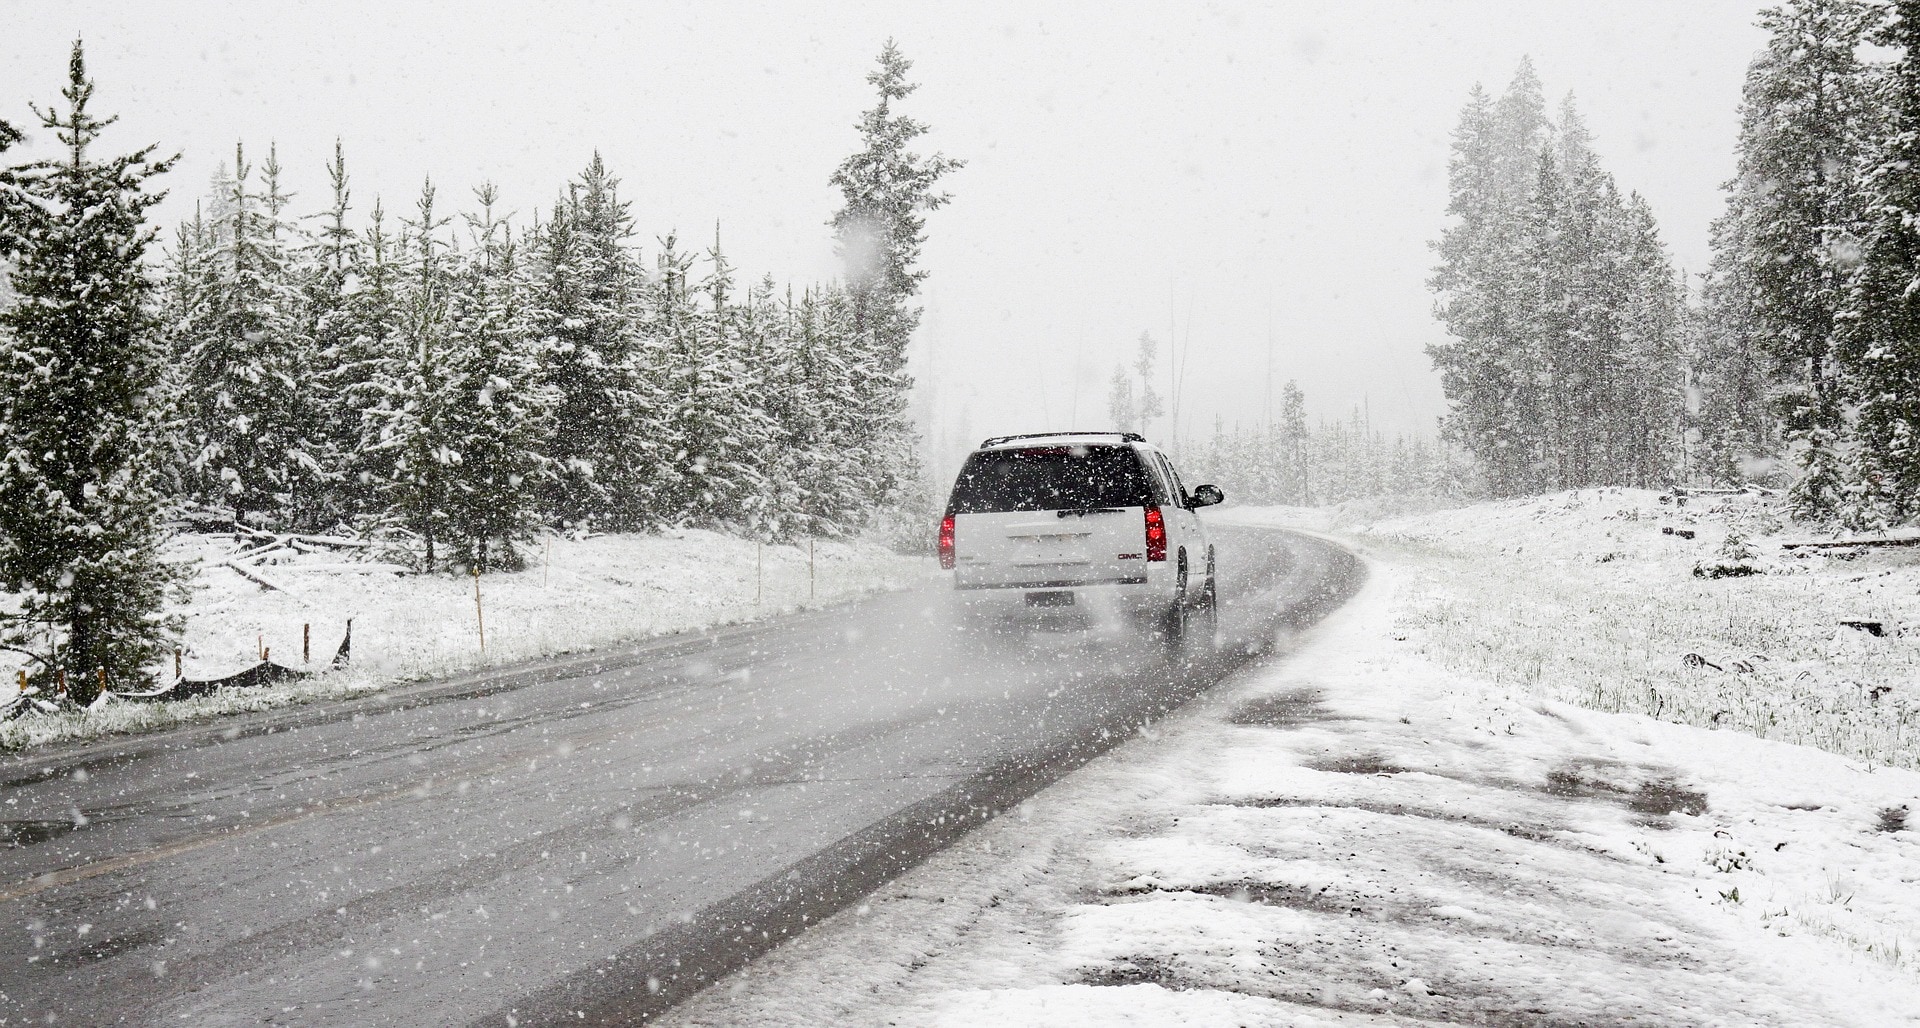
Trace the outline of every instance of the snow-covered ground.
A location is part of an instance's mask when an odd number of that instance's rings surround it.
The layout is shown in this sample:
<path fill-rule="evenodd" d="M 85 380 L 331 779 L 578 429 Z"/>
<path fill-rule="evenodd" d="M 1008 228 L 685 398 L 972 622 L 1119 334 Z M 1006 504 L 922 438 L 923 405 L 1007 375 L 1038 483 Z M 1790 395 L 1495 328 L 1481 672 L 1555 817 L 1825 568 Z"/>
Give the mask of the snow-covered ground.
<path fill-rule="evenodd" d="M 34 713 L 0 724 L 0 751 L 112 732 L 150 730 L 197 718 L 376 690 L 396 681 L 432 678 L 482 667 L 740 622 L 909 584 L 932 572 L 930 559 L 902 556 L 874 543 L 822 541 L 808 547 L 765 545 L 704 530 L 543 539 L 523 572 L 486 574 L 479 582 L 479 607 L 472 578 L 370 571 L 325 547 L 281 548 L 248 571 L 278 587 L 265 587 L 221 563 L 256 547 L 237 544 L 231 535 L 186 535 L 169 544 L 169 560 L 198 562 L 189 601 L 172 611 L 185 616 L 183 671 L 192 678 L 228 675 L 268 657 L 291 667 L 325 668 L 353 620 L 352 662 L 348 670 L 300 682 L 163 703 L 109 703 L 92 712 Z M 13 690 L 14 665 L 0 665 L 0 689 Z"/>
<path fill-rule="evenodd" d="M 1895 1025 L 1920 1022 L 1920 834 L 1907 825 L 1920 785 L 1885 695 L 1852 703 L 1843 680 L 1912 686 L 1898 671 L 1906 637 L 1870 638 L 1888 653 L 1828 628 L 1861 605 L 1896 624 L 1914 597 L 1897 556 L 1758 560 L 1783 574 L 1696 580 L 1692 565 L 1715 558 L 1724 531 L 1766 515 L 1730 500 L 1724 512 L 1663 508 L 1651 494 L 1608 491 L 1435 513 L 1347 530 L 1373 568 L 1367 589 L 1286 658 L 1243 674 L 843 913 L 679 1008 L 673 1024 L 1166 1024 Z M 1300 522 L 1299 512 L 1238 511 L 1233 519 Z M 1683 661 L 1689 651 L 1723 667 L 1742 659 L 1756 670 L 1719 672 Z M 1661 534 L 1662 524 L 1697 531 L 1692 541 Z M 1827 750 L 1759 736 L 1823 742 Z"/>

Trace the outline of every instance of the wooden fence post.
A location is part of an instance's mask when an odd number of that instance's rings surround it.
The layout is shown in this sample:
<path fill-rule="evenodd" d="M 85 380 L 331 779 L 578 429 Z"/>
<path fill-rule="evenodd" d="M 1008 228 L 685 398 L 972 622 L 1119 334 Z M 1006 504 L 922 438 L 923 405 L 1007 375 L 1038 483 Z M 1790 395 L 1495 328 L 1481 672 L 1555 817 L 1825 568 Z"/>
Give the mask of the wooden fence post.
<path fill-rule="evenodd" d="M 484 614 L 483 610 L 480 580 L 481 571 L 476 565 L 472 570 L 474 584 L 477 624 L 479 637 L 480 653 L 485 654 Z"/>

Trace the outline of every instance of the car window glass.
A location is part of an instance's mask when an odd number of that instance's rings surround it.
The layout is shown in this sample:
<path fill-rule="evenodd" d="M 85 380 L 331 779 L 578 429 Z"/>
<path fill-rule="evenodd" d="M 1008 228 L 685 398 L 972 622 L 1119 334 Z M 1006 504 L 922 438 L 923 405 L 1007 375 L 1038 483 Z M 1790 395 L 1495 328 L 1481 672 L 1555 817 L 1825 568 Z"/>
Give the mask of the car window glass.
<path fill-rule="evenodd" d="M 1055 446 L 983 451 L 972 454 L 963 466 L 950 497 L 948 513 L 955 514 L 1142 506 L 1155 502 L 1155 490 L 1142 463 L 1129 448 L 1105 446 Z"/>
<path fill-rule="evenodd" d="M 1179 497 L 1181 506 L 1190 506 L 1190 497 L 1171 462 L 1165 455 L 1161 454 L 1158 459 L 1167 477 L 1173 486 L 1173 495 Z"/>

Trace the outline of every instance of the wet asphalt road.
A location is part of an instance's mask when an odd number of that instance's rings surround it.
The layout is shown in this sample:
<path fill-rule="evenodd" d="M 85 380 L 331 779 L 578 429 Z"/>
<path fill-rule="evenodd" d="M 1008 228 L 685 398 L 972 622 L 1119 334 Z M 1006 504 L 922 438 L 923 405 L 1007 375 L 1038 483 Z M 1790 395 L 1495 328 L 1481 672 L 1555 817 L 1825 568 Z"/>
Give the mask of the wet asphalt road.
<path fill-rule="evenodd" d="M 989 638 L 957 630 L 938 585 L 769 623 L 320 705 L 233 718 L 173 732 L 42 751 L 0 761 L 0 1023 L 449 1025 L 637 1023 L 845 905 L 1168 712 L 1289 631 L 1315 621 L 1351 594 L 1363 573 L 1350 555 L 1318 539 L 1272 530 L 1216 528 L 1223 651 L 1202 670 L 1180 675 L 1149 641 L 1071 633 Z"/>

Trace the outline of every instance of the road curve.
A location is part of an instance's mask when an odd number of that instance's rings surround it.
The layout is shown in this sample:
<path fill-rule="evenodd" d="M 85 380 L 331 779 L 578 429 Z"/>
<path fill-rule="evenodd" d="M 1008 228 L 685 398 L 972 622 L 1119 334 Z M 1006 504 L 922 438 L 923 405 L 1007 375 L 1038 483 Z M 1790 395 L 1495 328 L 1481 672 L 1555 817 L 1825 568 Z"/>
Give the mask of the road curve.
<path fill-rule="evenodd" d="M 638 1023 L 860 896 L 1165 714 L 1291 629 L 1315 622 L 1354 592 L 1364 572 L 1351 554 L 1317 538 L 1273 530 L 1218 528 L 1223 655 L 1196 675 L 1175 675 L 1150 644 L 1059 635 L 997 641 L 955 631 L 937 586 L 753 626 L 140 737 L 49 750 L 0 763 L 0 1023 L 503 1025 Z"/>

